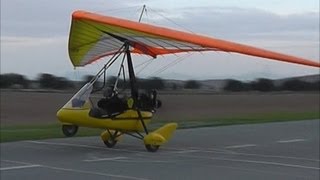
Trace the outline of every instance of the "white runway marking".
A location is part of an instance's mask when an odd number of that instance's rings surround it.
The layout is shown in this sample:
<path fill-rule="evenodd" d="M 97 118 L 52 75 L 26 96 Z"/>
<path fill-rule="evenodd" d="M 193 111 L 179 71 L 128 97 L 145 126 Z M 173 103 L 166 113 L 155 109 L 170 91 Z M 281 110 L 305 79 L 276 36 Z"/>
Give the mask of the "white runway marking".
<path fill-rule="evenodd" d="M 94 146 L 86 145 L 77 144 L 63 143 L 46 142 L 42 141 L 25 141 L 25 142 L 38 144 L 53 145 L 63 146 L 78 147 L 88 148 L 99 149 L 106 149 L 106 148 Z"/>
<path fill-rule="evenodd" d="M 280 163 L 276 162 L 264 161 L 257 161 L 241 159 L 236 159 L 220 158 L 211 158 L 212 160 L 216 160 L 229 161 L 238 162 L 251 163 L 260 164 L 273 165 L 289 167 L 300 168 L 307 169 L 320 170 L 320 168 L 318 167 L 305 166 L 293 164 Z"/>
<path fill-rule="evenodd" d="M 232 150 L 226 150 L 214 148 L 204 148 L 188 147 L 184 148 L 187 149 L 193 149 L 198 151 L 199 152 L 209 153 L 224 154 L 236 155 L 249 156 L 259 157 L 272 158 L 289 159 L 298 160 L 311 161 L 320 162 L 320 159 L 315 159 L 300 157 L 284 156 L 278 155 L 264 154 L 246 153 L 236 152 Z M 169 148 L 165 148 L 163 149 L 167 149 Z M 179 150 L 181 150 L 180 148 Z"/>
<path fill-rule="evenodd" d="M 127 157 L 115 157 L 111 158 L 104 158 L 94 159 L 84 160 L 82 161 L 88 162 L 92 162 L 107 161 L 111 161 L 120 160 L 127 159 Z"/>
<path fill-rule="evenodd" d="M 199 150 L 180 150 L 182 151 L 168 152 L 166 153 L 175 153 L 179 154 L 190 153 L 199 152 Z"/>
<path fill-rule="evenodd" d="M 318 159 L 314 159 L 298 157 L 287 156 L 273 155 L 261 154 L 247 153 L 231 152 L 223 152 L 207 151 L 202 151 L 205 152 L 209 152 L 221 154 L 239 155 L 248 156 L 259 157 L 274 158 L 287 159 L 302 160 L 307 161 L 311 161 L 320 162 L 320 160 Z"/>
<path fill-rule="evenodd" d="M 33 168 L 36 167 L 43 167 L 40 165 L 25 165 L 23 166 L 18 166 L 8 167 L 0 168 L 0 171 L 12 170 L 19 169 Z"/>
<path fill-rule="evenodd" d="M 279 143 L 291 143 L 296 142 L 307 141 L 304 139 L 293 139 L 289 140 L 282 140 L 276 141 Z"/>
<path fill-rule="evenodd" d="M 104 173 L 90 171 L 86 171 L 73 169 L 62 168 L 49 166 L 43 166 L 43 167 L 56 170 L 65 171 L 80 173 L 87 174 L 97 175 L 102 176 L 116 178 L 124 179 L 141 180 L 147 180 L 149 179 L 136 177 L 131 176 L 119 175 Z"/>
<path fill-rule="evenodd" d="M 97 175 L 107 177 L 109 177 L 121 179 L 142 180 L 148 180 L 147 178 L 143 178 L 131 176 L 119 175 L 115 174 L 103 173 L 91 171 L 85 171 L 81 170 L 64 168 L 60 167 L 56 167 L 47 165 L 40 165 L 23 162 L 19 161 L 7 160 L 2 160 L 0 161 L 7 162 L 8 162 L 20 164 L 24 164 L 24 166 L 17 166 L 5 168 L 1 168 L 0 167 L 1 171 L 15 169 L 31 168 L 36 167 L 46 168 L 56 170 L 73 172 L 86 174 Z"/>
<path fill-rule="evenodd" d="M 251 147 L 258 146 L 254 144 L 244 144 L 242 145 L 238 145 L 228 146 L 224 148 L 231 149 L 240 148 Z"/>
<path fill-rule="evenodd" d="M 19 164 L 28 165 L 32 165 L 32 164 L 24 162 L 17 161 L 9 160 L 3 160 L 3 159 L 0 161 L 6 162 Z"/>
<path fill-rule="evenodd" d="M 65 143 L 46 142 L 42 141 L 23 141 L 25 142 L 38 144 L 55 145 L 62 146 L 77 147 L 86 148 L 97 149 L 113 151 L 117 151 L 128 152 L 133 153 L 131 152 L 137 153 L 141 153 L 141 151 L 127 150 L 123 149 L 107 148 L 98 146 L 86 145 L 77 144 Z"/>
<path fill-rule="evenodd" d="M 290 159 L 298 160 L 311 161 L 320 162 L 320 159 L 313 159 L 300 157 L 284 156 L 279 155 L 263 154 L 245 153 L 236 152 L 231 150 L 220 149 L 216 148 L 208 148 L 190 147 L 185 147 L 184 149 L 196 150 L 198 152 L 212 153 L 221 154 L 239 155 L 248 156 L 262 157 L 271 158 Z M 173 150 L 178 150 L 183 151 L 183 149 L 173 148 L 164 148 L 162 149 Z M 165 153 L 169 154 L 174 153 L 178 153 L 179 155 L 179 151 L 177 152 L 162 152 Z M 190 153 L 192 153 L 191 151 Z"/>
<path fill-rule="evenodd" d="M 28 163 L 24 162 L 17 161 L 7 160 L 3 160 L 3 159 L 0 161 L 5 162 L 16 164 L 20 164 L 20 166 L 5 167 L 1 168 L 0 169 L 2 171 L 8 170 L 21 169 L 30 168 L 37 167 L 41 167 L 41 165 Z"/>
<path fill-rule="evenodd" d="M 142 160 L 130 159 L 132 160 L 128 159 L 124 159 L 122 160 L 115 160 L 115 162 L 128 163 L 153 163 L 151 164 L 156 163 L 176 163 L 176 161 L 171 161 L 155 160 Z"/>

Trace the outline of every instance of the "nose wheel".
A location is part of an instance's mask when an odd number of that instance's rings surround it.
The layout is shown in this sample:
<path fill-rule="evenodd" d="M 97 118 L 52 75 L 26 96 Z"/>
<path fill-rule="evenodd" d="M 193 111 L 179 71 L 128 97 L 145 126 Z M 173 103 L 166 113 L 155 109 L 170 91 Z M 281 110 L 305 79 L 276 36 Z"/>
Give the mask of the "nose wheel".
<path fill-rule="evenodd" d="M 115 146 L 117 142 L 117 140 L 110 138 L 110 139 L 103 141 L 105 145 L 109 148 L 111 148 Z"/>
<path fill-rule="evenodd" d="M 148 151 L 151 152 L 156 152 L 159 148 L 161 146 L 157 145 L 153 145 L 147 144 L 145 146 Z"/>
<path fill-rule="evenodd" d="M 76 134 L 78 130 L 78 126 L 74 125 L 62 125 L 62 130 L 63 134 L 67 137 L 71 137 L 75 135 Z"/>

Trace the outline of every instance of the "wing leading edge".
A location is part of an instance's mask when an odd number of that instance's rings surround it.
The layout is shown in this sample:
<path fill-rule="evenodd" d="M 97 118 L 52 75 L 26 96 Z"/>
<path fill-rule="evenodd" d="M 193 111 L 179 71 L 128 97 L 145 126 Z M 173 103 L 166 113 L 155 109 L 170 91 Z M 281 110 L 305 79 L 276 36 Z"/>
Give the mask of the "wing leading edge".
<path fill-rule="evenodd" d="M 72 21 L 69 40 L 69 55 L 73 65 L 76 66 L 84 66 L 105 56 L 111 55 L 117 51 L 125 42 L 129 42 L 131 46 L 131 52 L 136 53 L 149 55 L 155 58 L 157 55 L 161 55 L 184 52 L 201 51 L 220 51 L 237 53 L 264 58 L 298 64 L 316 67 L 320 67 L 320 63 L 313 61 L 293 56 L 275 52 L 250 46 L 214 38 L 175 30 L 171 29 L 122 19 L 113 17 L 104 16 L 97 14 L 84 11 L 75 11 L 72 15 Z"/>

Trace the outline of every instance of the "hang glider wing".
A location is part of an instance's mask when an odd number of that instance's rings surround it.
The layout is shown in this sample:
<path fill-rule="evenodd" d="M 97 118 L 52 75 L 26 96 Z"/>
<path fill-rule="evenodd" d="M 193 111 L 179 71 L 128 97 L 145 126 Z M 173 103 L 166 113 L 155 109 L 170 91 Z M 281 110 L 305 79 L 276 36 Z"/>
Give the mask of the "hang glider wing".
<path fill-rule="evenodd" d="M 133 53 L 145 54 L 156 58 L 157 55 L 171 54 L 175 53 L 197 51 L 220 51 L 237 53 L 265 58 L 316 67 L 320 67 L 319 61 L 317 62 L 301 58 L 283 54 L 232 42 L 204 36 L 146 24 L 112 17 L 105 16 L 83 11 L 75 11 L 72 15 L 72 21 L 69 40 L 69 56 L 74 66 L 84 66 L 105 56 L 111 55 L 118 51 L 125 42 L 130 43 L 130 51 Z"/>

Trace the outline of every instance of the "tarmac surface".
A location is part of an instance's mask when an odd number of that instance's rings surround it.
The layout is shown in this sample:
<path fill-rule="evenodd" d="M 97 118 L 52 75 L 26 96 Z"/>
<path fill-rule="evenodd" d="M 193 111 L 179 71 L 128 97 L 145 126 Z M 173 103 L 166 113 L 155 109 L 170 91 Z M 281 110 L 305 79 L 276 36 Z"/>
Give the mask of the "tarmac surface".
<path fill-rule="evenodd" d="M 1 180 L 14 179 L 32 180 L 39 179 L 52 180 L 75 179 L 79 180 L 88 179 L 131 179 L 135 180 L 156 179 L 217 179 L 221 180 L 226 179 L 269 179 L 291 180 L 296 179 L 319 179 L 320 166 L 319 147 L 319 136 L 320 120 L 306 120 L 293 122 L 258 124 L 178 130 L 171 141 L 162 147 L 155 153 L 147 152 L 142 142 L 126 135 L 113 149 L 108 148 L 100 141 L 100 137 L 70 138 L 55 139 L 36 141 L 25 141 L 9 143 L 1 143 Z"/>

